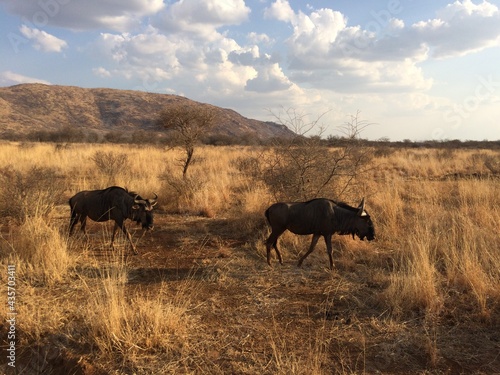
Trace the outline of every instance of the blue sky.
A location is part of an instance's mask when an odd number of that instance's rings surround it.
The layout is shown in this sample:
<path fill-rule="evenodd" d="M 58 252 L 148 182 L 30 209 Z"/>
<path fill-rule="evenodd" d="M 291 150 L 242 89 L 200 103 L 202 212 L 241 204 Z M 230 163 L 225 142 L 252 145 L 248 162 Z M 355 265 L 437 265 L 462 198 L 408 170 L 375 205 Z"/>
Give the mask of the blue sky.
<path fill-rule="evenodd" d="M 392 140 L 500 139 L 500 0 L 419 1 L 413 0 L 360 1 L 340 0 L 305 1 L 287 0 L 119 0 L 0 0 L 0 87 L 30 82 L 87 87 L 104 87 L 183 95 L 191 99 L 233 109 L 245 116 L 262 120 L 274 120 L 272 113 L 291 108 L 313 121 L 322 115 L 320 123 L 326 129 L 324 135 L 339 134 L 339 128 L 359 111 L 361 120 L 371 124 L 361 135 L 371 139 L 388 138 Z"/>

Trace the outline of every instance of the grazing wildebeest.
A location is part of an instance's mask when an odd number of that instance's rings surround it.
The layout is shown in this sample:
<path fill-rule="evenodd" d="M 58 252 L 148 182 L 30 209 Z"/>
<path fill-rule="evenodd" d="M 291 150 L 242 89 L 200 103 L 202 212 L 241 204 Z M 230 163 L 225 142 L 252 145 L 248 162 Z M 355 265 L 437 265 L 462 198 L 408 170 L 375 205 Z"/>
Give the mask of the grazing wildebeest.
<path fill-rule="evenodd" d="M 299 259 L 298 266 L 300 267 L 305 258 L 314 250 L 320 236 L 324 236 L 330 263 L 330 269 L 333 269 L 332 245 L 331 238 L 334 233 L 344 235 L 349 234 L 356 235 L 363 241 L 365 237 L 370 241 L 376 237 L 373 224 L 368 213 L 364 210 L 365 202 L 364 197 L 358 208 L 353 207 L 341 202 L 336 202 L 322 197 L 305 202 L 285 203 L 275 203 L 266 210 L 265 214 L 272 231 L 266 242 L 268 264 L 270 265 L 270 258 L 271 246 L 275 249 L 279 262 L 283 263 L 282 258 L 277 246 L 277 241 L 280 235 L 287 229 L 297 235 L 313 235 L 311 244 L 308 251 Z"/>
<path fill-rule="evenodd" d="M 77 222 L 81 221 L 81 229 L 86 235 L 86 221 L 87 217 L 97 222 L 102 222 L 110 220 L 115 221 L 111 242 L 112 248 L 116 231 L 119 227 L 125 233 L 132 247 L 133 253 L 137 253 L 130 234 L 123 223 L 127 218 L 142 224 L 142 229 L 153 229 L 153 208 L 157 203 L 157 195 L 152 199 L 144 199 L 134 192 L 129 192 L 125 189 L 116 186 L 112 186 L 102 190 L 82 191 L 76 194 L 68 201 L 71 209 L 71 214 L 69 234 L 71 235 Z"/>

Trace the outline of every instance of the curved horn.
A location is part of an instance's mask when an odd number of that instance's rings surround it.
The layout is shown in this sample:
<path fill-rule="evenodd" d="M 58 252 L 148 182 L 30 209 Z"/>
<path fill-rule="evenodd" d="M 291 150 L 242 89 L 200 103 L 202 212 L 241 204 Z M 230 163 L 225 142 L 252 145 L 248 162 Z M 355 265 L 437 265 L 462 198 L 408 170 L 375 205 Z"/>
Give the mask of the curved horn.
<path fill-rule="evenodd" d="M 137 193 L 134 198 L 134 203 L 137 204 L 146 204 L 146 201 L 145 201 L 141 199 L 138 199 L 136 198 L 140 196 Z"/>
<path fill-rule="evenodd" d="M 358 207 L 358 216 L 362 216 L 364 212 L 365 202 L 365 198 L 363 197 L 361 202 L 359 206 Z"/>
<path fill-rule="evenodd" d="M 158 202 L 157 203 L 158 195 L 155 193 L 153 193 L 155 197 L 152 199 L 148 199 L 148 201 L 152 207 L 156 205 Z"/>

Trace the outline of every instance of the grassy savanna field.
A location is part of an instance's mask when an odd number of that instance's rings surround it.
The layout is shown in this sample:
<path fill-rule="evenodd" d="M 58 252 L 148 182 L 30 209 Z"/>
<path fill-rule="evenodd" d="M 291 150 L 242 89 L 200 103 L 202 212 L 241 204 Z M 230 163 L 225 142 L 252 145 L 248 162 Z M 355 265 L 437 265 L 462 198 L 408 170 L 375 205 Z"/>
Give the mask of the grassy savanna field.
<path fill-rule="evenodd" d="M 264 241 L 269 232 L 262 213 L 275 199 L 265 184 L 256 180 L 241 167 L 271 151 L 260 147 L 198 147 L 188 180 L 183 180 L 178 150 L 152 146 L 21 143 L 0 144 L 2 179 L 0 194 L 2 316 L 8 316 L 7 293 L 8 265 L 15 265 L 16 365 L 17 374 L 149 374 L 172 373 L 205 374 L 451 374 L 468 373 L 485 374 L 500 373 L 500 179 L 486 166 L 499 165 L 499 150 L 415 149 L 375 150 L 370 168 L 343 197 L 332 197 L 356 206 L 364 195 L 378 238 L 365 243 L 347 236 L 334 236 L 335 270 L 330 271 L 323 241 L 299 269 L 295 264 L 311 238 L 285 234 L 280 240 L 285 265 L 266 264 Z M 154 231 L 144 234 L 140 228 L 126 221 L 140 254 L 134 257 L 122 234 L 113 251 L 108 248 L 113 223 L 88 223 L 89 240 L 79 236 L 67 237 L 69 218 L 68 198 L 80 190 L 104 188 L 116 184 L 150 197 L 160 195 Z M 7 348 L 9 325 L 2 319 L 2 349 Z M 0 372 L 13 373 L 3 349 Z M 126 169 L 102 164 L 104 159 L 125 163 Z"/>

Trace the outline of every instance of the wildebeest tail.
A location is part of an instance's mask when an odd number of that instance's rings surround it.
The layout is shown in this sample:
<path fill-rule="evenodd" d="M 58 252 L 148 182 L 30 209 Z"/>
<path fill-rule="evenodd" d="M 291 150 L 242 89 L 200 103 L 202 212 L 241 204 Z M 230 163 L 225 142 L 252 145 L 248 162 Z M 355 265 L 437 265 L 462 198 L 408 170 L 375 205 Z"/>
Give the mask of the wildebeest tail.
<path fill-rule="evenodd" d="M 73 197 L 68 200 L 69 207 L 70 205 L 71 210 L 73 210 L 73 205 L 74 207 L 73 202 Z"/>
<path fill-rule="evenodd" d="M 265 212 L 265 216 L 266 218 L 268 223 L 270 224 L 269 212 L 269 208 L 268 209 L 267 208 Z"/>

